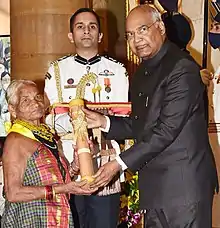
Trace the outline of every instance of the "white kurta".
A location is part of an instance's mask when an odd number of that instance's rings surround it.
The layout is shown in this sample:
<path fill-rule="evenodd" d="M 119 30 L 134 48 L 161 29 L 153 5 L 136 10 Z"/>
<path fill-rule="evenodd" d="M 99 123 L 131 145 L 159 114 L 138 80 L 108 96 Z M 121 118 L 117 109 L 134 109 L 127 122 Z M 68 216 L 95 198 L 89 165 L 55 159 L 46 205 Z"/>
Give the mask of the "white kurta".
<path fill-rule="evenodd" d="M 209 138 L 215 159 L 218 173 L 218 178 L 220 181 L 220 128 L 220 83 L 217 83 L 220 73 L 220 65 L 219 67 L 216 72 L 215 71 L 214 77 L 208 88 L 209 106 Z M 215 195 L 213 205 L 213 227 L 219 227 L 220 223 L 219 217 L 220 203 L 220 197 L 219 195 Z"/>
<path fill-rule="evenodd" d="M 4 181 L 3 176 L 3 168 L 1 164 L 0 166 L 0 215 L 2 215 L 4 210 L 4 206 L 5 200 L 3 196 L 3 179 Z"/>

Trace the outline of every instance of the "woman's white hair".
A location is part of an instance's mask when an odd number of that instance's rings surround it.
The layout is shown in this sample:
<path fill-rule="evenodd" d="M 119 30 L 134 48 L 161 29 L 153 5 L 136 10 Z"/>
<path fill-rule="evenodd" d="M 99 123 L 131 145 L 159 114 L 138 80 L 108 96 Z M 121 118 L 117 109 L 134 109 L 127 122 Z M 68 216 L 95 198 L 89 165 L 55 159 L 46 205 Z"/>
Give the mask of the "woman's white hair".
<path fill-rule="evenodd" d="M 18 93 L 22 86 L 23 87 L 25 85 L 29 85 L 38 86 L 33 81 L 29 80 L 13 80 L 10 84 L 6 91 L 6 99 L 8 103 L 8 105 L 13 105 L 13 106 L 17 104 L 18 102 Z"/>

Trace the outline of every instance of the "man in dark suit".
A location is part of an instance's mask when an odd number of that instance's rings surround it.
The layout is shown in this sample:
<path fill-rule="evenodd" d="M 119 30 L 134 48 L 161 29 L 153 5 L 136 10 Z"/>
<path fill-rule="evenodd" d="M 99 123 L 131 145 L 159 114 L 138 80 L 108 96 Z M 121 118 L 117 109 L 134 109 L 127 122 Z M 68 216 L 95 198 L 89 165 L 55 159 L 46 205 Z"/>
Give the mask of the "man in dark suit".
<path fill-rule="evenodd" d="M 89 127 L 100 127 L 107 132 L 107 137 L 117 139 L 134 138 L 136 143 L 113 161 L 101 167 L 95 176 L 95 180 L 91 187 L 106 186 L 118 170 L 128 168 L 133 171 L 139 171 L 140 207 L 145 212 L 145 228 L 212 228 L 212 204 L 214 191 L 217 184 L 216 168 L 208 138 L 206 123 L 204 116 L 204 105 L 203 98 L 204 86 L 201 80 L 199 67 L 190 56 L 168 41 L 166 39 L 165 27 L 158 12 L 147 4 L 134 8 L 130 13 L 126 22 L 126 34 L 127 40 L 133 52 L 143 60 L 132 79 L 131 90 L 132 114 L 130 118 L 112 117 L 107 117 L 85 109 Z"/>

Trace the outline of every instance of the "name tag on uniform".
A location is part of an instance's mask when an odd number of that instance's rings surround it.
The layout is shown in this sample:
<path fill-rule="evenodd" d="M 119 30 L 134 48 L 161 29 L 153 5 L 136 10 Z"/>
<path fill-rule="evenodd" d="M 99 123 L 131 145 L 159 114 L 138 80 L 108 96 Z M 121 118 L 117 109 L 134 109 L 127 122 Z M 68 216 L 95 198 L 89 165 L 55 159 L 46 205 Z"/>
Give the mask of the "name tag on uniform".
<path fill-rule="evenodd" d="M 98 74 L 99 76 L 103 76 L 107 77 L 110 76 L 114 76 L 115 74 L 113 72 L 106 69 L 106 70 L 103 71 Z"/>
<path fill-rule="evenodd" d="M 147 108 L 148 104 L 148 97 L 146 99 L 146 103 L 145 105 Z"/>
<path fill-rule="evenodd" d="M 75 88 L 78 86 L 73 84 L 71 85 L 64 85 L 64 89 Z"/>

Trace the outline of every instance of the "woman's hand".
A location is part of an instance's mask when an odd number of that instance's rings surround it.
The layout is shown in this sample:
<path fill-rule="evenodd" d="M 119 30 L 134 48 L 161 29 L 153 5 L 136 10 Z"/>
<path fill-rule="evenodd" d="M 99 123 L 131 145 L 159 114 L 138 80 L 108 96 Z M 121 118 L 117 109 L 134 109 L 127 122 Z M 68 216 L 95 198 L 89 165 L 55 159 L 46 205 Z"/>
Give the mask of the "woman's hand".
<path fill-rule="evenodd" d="M 71 177 L 72 177 L 79 174 L 79 167 L 74 163 L 76 162 L 71 162 L 69 168 L 69 173 Z"/>
<path fill-rule="evenodd" d="M 67 188 L 67 192 L 72 194 L 79 195 L 90 195 L 99 189 L 97 188 L 95 188 L 91 189 L 89 183 L 85 180 L 77 182 L 75 182 L 73 181 L 67 184 L 66 183 Z"/>
<path fill-rule="evenodd" d="M 78 175 L 79 173 L 79 169 L 80 171 L 79 166 L 79 161 L 78 152 L 75 145 L 73 145 L 74 152 L 74 156 L 73 160 L 70 164 L 69 171 L 71 177 L 75 175 Z"/>

